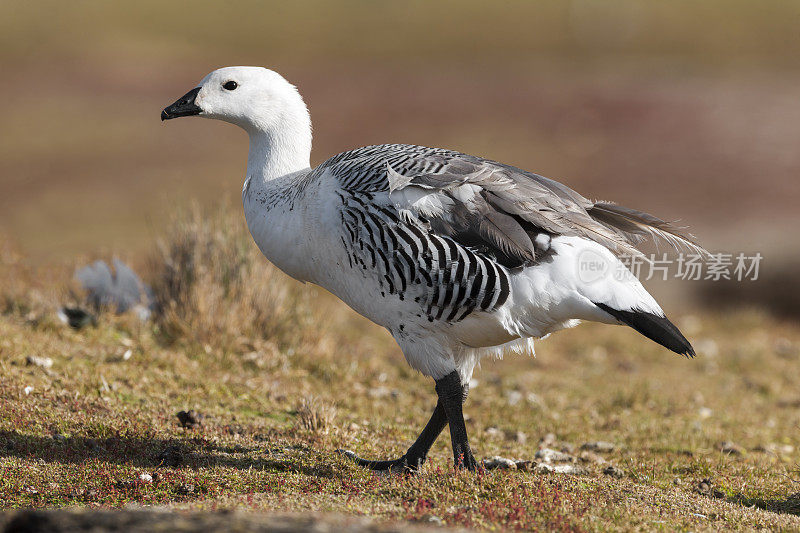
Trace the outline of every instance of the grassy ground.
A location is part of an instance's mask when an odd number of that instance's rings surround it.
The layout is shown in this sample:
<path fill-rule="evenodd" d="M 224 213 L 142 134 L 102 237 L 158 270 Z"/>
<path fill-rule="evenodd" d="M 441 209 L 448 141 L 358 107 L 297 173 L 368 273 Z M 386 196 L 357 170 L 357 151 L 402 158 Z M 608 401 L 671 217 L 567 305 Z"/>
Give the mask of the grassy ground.
<path fill-rule="evenodd" d="M 139 262 L 159 295 L 175 302 L 156 322 L 142 324 L 132 316 L 101 315 L 98 325 L 75 331 L 57 321 L 56 304 L 70 299 L 63 289 L 72 271 L 67 267 L 37 270 L 7 246 L 2 249 L 0 285 L 4 289 L 0 324 L 0 507 L 120 507 L 136 504 L 186 510 L 236 509 L 269 512 L 317 511 L 372 517 L 380 522 L 410 520 L 480 528 L 545 528 L 558 530 L 800 528 L 800 452 L 800 397 L 795 382 L 800 354 L 800 330 L 755 311 L 674 316 L 699 351 L 697 360 L 680 359 L 624 328 L 587 325 L 540 342 L 536 359 L 510 355 L 503 361 L 484 361 L 467 406 L 468 428 L 477 456 L 534 460 L 539 448 L 564 450 L 581 474 L 494 470 L 474 474 L 454 473 L 446 435 L 435 445 L 430 462 L 417 477 L 379 476 L 358 469 L 332 451 L 348 447 L 369 458 L 400 455 L 424 424 L 435 400 L 431 382 L 409 369 L 389 337 L 321 291 L 291 282 L 262 260 L 239 228 L 238 219 L 193 217 L 168 234 L 160 251 Z M 190 409 L 202 416 L 198 425 L 183 428 L 176 414 Z M 599 440 L 614 444 L 613 450 L 588 452 L 580 446 Z M 30 356 L 51 358 L 52 366 L 44 365 Z"/>
<path fill-rule="evenodd" d="M 620 529 L 800 529 L 800 397 L 796 377 L 800 354 L 799 326 L 756 311 L 688 311 L 684 299 L 692 284 L 650 285 L 661 302 L 682 304 L 671 314 L 699 350 L 697 360 L 683 360 L 623 328 L 585 325 L 538 343 L 538 357 L 483 362 L 467 406 L 468 428 L 477 456 L 535 460 L 540 448 L 563 450 L 580 475 L 494 469 L 475 476 L 452 473 L 447 435 L 442 435 L 425 470 L 415 478 L 372 476 L 332 452 L 342 446 L 377 459 L 402 453 L 424 424 L 435 401 L 432 383 L 410 370 L 387 333 L 361 319 L 322 291 L 294 283 L 269 267 L 243 232 L 241 214 L 206 224 L 197 216 L 168 231 L 168 213 L 195 200 L 208 207 L 228 197 L 238 204 L 246 146 L 245 135 L 226 125 L 188 120 L 159 124 L 158 113 L 208 71 L 225 64 L 257 64 L 275 68 L 297 84 L 309 104 L 315 126 L 314 163 L 354 146 L 384 142 L 408 142 L 455 148 L 521 166 L 564 181 L 589 197 L 611 199 L 689 224 L 702 243 L 715 250 L 764 252 L 763 272 L 783 294 L 736 286 L 733 301 L 774 293 L 793 308 L 797 247 L 787 228 L 796 227 L 800 185 L 797 3 L 778 0 L 689 2 L 565 1 L 425 3 L 285 2 L 106 2 L 77 2 L 0 2 L 0 60 L 11 75 L 0 77 L 0 111 L 7 134 L 0 151 L 0 508 L 163 506 L 167 509 L 330 513 L 385 522 L 411 520 L 481 528 Z M 58 305 L 77 301 L 68 289 L 75 266 L 114 252 L 131 262 L 152 284 L 165 311 L 151 324 L 103 313 L 97 326 L 74 332 L 56 319 Z M 175 414 L 191 409 L 202 415 L 202 425 L 184 428 Z M 608 441 L 614 450 L 588 453 L 581 444 Z M 779 264 L 794 275 L 774 277 Z M 144 256 L 158 238 L 165 245 Z"/>

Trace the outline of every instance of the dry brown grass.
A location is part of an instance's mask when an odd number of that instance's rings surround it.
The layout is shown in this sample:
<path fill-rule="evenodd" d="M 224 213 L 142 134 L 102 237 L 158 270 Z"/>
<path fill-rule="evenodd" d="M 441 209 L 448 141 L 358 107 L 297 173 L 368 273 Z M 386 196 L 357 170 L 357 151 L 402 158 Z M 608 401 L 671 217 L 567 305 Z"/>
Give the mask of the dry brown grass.
<path fill-rule="evenodd" d="M 246 340 L 265 339 L 280 342 L 287 339 L 291 331 L 307 329 L 309 317 L 309 295 L 289 290 L 286 278 L 265 260 L 242 229 L 241 217 L 227 216 L 221 211 L 210 216 L 203 215 L 196 206 L 188 214 L 176 220 L 158 246 L 159 253 L 151 260 L 149 275 L 157 304 L 156 323 L 166 340 L 189 339 L 200 344 L 221 347 Z"/>
<path fill-rule="evenodd" d="M 312 395 L 307 395 L 301 399 L 296 409 L 298 420 L 301 426 L 307 430 L 316 432 L 323 431 L 327 431 L 333 424 L 336 414 L 336 407 L 327 403 L 322 399 Z"/>

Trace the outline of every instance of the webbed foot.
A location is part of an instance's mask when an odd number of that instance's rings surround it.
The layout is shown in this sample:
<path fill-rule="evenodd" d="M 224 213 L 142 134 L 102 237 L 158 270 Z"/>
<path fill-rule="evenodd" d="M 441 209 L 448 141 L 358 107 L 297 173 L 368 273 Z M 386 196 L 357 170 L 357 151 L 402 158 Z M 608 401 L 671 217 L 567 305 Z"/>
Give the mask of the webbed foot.
<path fill-rule="evenodd" d="M 355 453 L 350 450 L 341 450 L 335 450 L 354 462 L 361 467 L 376 471 L 395 473 L 416 473 L 424 462 L 424 458 L 410 458 L 407 453 L 397 459 L 391 460 L 368 460 L 358 457 Z"/>

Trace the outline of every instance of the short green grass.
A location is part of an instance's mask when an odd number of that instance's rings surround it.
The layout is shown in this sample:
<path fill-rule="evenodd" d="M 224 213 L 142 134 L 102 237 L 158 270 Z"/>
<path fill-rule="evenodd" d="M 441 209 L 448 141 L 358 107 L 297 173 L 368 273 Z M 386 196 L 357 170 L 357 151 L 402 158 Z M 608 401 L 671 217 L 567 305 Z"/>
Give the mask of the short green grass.
<path fill-rule="evenodd" d="M 198 302 L 198 294 L 216 294 L 222 279 L 212 275 L 175 315 L 147 325 L 132 317 L 102 314 L 98 326 L 73 332 L 55 317 L 60 282 L 71 274 L 67 267 L 38 273 L 5 247 L 0 270 L 5 291 L 0 327 L 0 507 L 122 507 L 133 503 L 187 510 L 239 509 L 272 512 L 332 512 L 373 517 L 379 521 L 442 519 L 444 524 L 490 529 L 552 529 L 556 530 L 800 528 L 798 393 L 795 374 L 800 357 L 800 330 L 756 311 L 674 316 L 700 352 L 695 360 L 682 359 L 624 328 L 586 324 L 538 343 L 536 358 L 508 355 L 504 361 L 484 361 L 466 407 L 468 428 L 476 455 L 533 459 L 542 438 L 554 433 L 553 447 L 572 447 L 598 440 L 613 442 L 617 449 L 599 455 L 623 471 L 621 479 L 602 474 L 605 465 L 588 461 L 584 475 L 516 471 L 454 472 L 446 432 L 439 440 L 425 469 L 415 477 L 378 475 L 358 469 L 333 451 L 348 447 L 369 458 L 399 456 L 417 435 L 435 402 L 432 383 L 409 368 L 387 333 L 359 318 L 324 291 L 299 285 L 271 269 L 255 252 L 244 252 L 241 275 L 269 279 L 259 290 L 275 292 L 262 334 L 244 324 L 247 310 L 223 294 Z M 246 237 L 222 226 L 199 227 L 196 221 L 171 234 L 173 245 L 195 230 L 203 246 L 239 246 Z M 226 306 L 242 320 L 225 320 L 212 337 L 199 330 L 212 313 L 225 313 Z M 201 426 L 182 428 L 175 413 L 190 408 L 203 415 Z M 165 251 L 148 260 L 150 280 L 164 274 Z M 213 273 L 228 252 L 197 257 L 198 264 Z M 53 358 L 49 370 L 25 362 L 29 355 Z M 737 455 L 719 451 L 725 440 L 737 445 Z M 309 409 L 321 422 L 304 425 Z"/>

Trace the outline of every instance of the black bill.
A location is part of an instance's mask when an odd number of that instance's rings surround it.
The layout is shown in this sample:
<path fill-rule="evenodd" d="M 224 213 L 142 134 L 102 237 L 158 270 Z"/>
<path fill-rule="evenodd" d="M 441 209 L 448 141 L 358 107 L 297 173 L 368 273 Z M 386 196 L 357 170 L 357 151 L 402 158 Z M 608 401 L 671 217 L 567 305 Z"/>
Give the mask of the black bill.
<path fill-rule="evenodd" d="M 161 111 L 161 119 L 162 121 L 180 117 L 198 115 L 202 112 L 200 107 L 196 105 L 195 101 L 196 97 L 200 90 L 200 86 L 193 89 L 180 98 L 175 102 Z"/>

